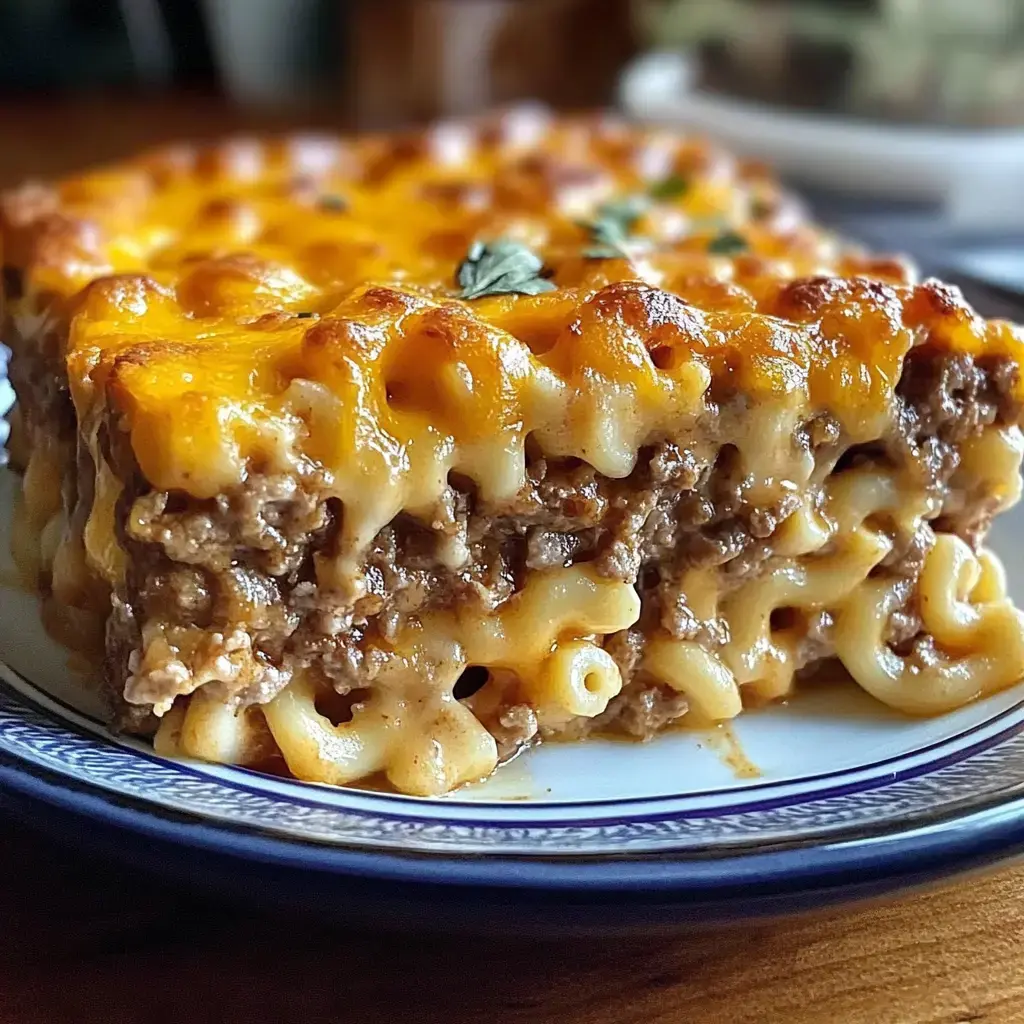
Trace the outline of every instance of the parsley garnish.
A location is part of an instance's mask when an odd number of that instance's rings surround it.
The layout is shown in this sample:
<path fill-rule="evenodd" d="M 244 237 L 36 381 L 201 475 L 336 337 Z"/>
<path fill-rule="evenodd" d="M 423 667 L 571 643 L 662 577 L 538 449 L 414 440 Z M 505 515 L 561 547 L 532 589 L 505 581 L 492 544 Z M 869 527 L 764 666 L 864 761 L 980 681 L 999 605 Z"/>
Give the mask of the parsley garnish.
<path fill-rule="evenodd" d="M 333 212 L 345 212 L 348 208 L 348 202 L 343 196 L 336 194 L 325 194 L 320 197 L 318 201 L 318 205 L 321 209 Z"/>
<path fill-rule="evenodd" d="M 748 248 L 748 242 L 743 236 L 734 231 L 726 230 L 708 243 L 708 252 L 721 255 L 729 255 L 737 253 Z"/>
<path fill-rule="evenodd" d="M 649 187 L 649 195 L 656 200 L 667 200 L 681 197 L 689 188 L 689 182 L 676 172 Z"/>
<path fill-rule="evenodd" d="M 311 311 L 302 311 L 294 314 L 295 317 L 299 319 L 307 319 L 315 317 L 315 313 Z"/>
<path fill-rule="evenodd" d="M 598 210 L 599 217 L 603 219 L 616 222 L 625 231 L 631 230 L 648 209 L 649 204 L 646 196 L 634 194 L 611 200 L 601 205 Z"/>
<path fill-rule="evenodd" d="M 629 234 L 637 222 L 645 213 L 649 204 L 647 197 L 640 195 L 631 195 L 600 205 L 593 220 L 581 222 L 580 226 L 587 230 L 596 245 L 584 250 L 583 255 L 587 258 L 627 258 L 631 255 L 629 247 L 637 241 Z"/>
<path fill-rule="evenodd" d="M 554 290 L 556 286 L 541 276 L 543 261 L 522 243 L 507 239 L 500 239 L 487 243 L 475 241 L 457 271 L 457 282 L 461 289 L 459 297 L 468 300 L 499 294 L 517 294 L 534 295 Z"/>

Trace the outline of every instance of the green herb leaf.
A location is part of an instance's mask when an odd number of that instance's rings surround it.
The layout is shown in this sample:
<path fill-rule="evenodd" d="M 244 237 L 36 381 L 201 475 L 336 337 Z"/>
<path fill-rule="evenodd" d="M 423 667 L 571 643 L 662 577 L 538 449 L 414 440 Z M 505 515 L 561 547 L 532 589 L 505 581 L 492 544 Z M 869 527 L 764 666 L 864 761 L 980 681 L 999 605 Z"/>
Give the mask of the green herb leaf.
<path fill-rule="evenodd" d="M 679 174 L 673 173 L 649 187 L 649 195 L 656 200 L 669 200 L 681 197 L 689 190 L 689 182 Z"/>
<path fill-rule="evenodd" d="M 325 194 L 320 197 L 318 201 L 319 209 L 335 212 L 345 212 L 348 208 L 348 202 L 343 196 L 336 194 Z"/>
<path fill-rule="evenodd" d="M 497 294 L 519 294 L 534 295 L 554 290 L 557 286 L 540 276 L 544 262 L 526 246 L 513 240 L 500 239 L 486 243 L 478 241 L 473 243 L 457 272 L 457 282 L 461 289 L 460 298 L 469 300 Z"/>
<path fill-rule="evenodd" d="M 617 223 L 624 232 L 631 231 L 650 206 L 647 196 L 634 194 L 611 200 L 598 207 L 598 218 L 603 221 Z"/>
<path fill-rule="evenodd" d="M 649 198 L 642 195 L 631 195 L 604 203 L 596 210 L 596 215 L 592 220 L 580 222 L 580 226 L 589 233 L 596 245 L 583 251 L 585 258 L 627 258 L 631 255 L 630 248 L 637 240 L 631 237 L 631 231 L 649 207 Z"/>
<path fill-rule="evenodd" d="M 315 313 L 311 311 L 301 311 L 294 314 L 295 317 L 299 319 L 309 319 L 314 317 Z"/>
<path fill-rule="evenodd" d="M 603 221 L 581 222 L 581 227 L 588 231 L 592 240 L 598 244 L 582 250 L 584 257 L 590 259 L 623 258 L 630 258 L 630 238 L 616 223 Z"/>
<path fill-rule="evenodd" d="M 708 252 L 720 255 L 731 255 L 745 250 L 749 247 L 747 240 L 741 235 L 734 231 L 726 230 L 708 243 Z"/>
<path fill-rule="evenodd" d="M 602 245 L 589 247 L 583 250 L 582 255 L 587 259 L 606 259 L 629 258 L 631 254 L 624 244 L 620 246 Z"/>

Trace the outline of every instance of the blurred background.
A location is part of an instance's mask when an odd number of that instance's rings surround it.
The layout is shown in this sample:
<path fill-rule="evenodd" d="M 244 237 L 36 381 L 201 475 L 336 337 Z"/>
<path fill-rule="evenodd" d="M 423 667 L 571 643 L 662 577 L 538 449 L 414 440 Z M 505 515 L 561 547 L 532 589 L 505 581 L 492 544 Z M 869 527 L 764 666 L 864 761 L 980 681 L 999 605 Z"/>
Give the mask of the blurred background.
<path fill-rule="evenodd" d="M 997 279 L 1008 288 L 1024 285 L 1024 0 L 0 0 L 0 185 L 31 176 L 58 174 L 168 138 L 306 126 L 344 130 L 391 127 L 536 98 L 563 110 L 618 106 L 630 115 L 718 136 L 735 150 L 770 162 L 810 196 L 820 215 L 876 244 L 901 247 Z"/>

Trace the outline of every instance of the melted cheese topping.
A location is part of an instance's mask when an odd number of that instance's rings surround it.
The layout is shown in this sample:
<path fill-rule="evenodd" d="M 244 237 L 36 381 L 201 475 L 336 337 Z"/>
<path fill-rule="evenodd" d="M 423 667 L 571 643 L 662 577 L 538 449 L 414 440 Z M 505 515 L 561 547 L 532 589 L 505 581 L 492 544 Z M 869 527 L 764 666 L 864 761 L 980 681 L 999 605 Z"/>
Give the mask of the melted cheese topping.
<path fill-rule="evenodd" d="M 70 322 L 65 360 L 80 424 L 109 419 L 128 432 L 139 467 L 154 487 L 207 498 L 238 486 L 253 467 L 311 474 L 346 506 L 343 566 L 401 509 L 428 514 L 452 470 L 473 478 L 485 498 L 509 498 L 523 485 L 525 439 L 533 434 L 547 454 L 577 456 L 611 477 L 627 476 L 642 445 L 659 436 L 685 442 L 722 389 L 774 406 L 777 435 L 821 411 L 834 415 L 852 441 L 878 437 L 886 423 L 905 354 L 919 342 L 977 354 L 1022 355 L 1022 333 L 1006 324 L 981 322 L 953 291 L 931 282 L 915 286 L 903 265 L 838 251 L 830 237 L 801 221 L 771 180 L 700 143 L 597 121 L 557 121 L 518 115 L 473 126 L 447 126 L 408 137 L 228 144 L 206 150 L 167 150 L 63 183 L 9 195 L 3 206 L 7 259 L 23 269 L 28 311 L 44 300 Z M 502 295 L 466 302 L 456 299 L 455 271 L 474 239 L 522 239 L 542 257 L 558 290 L 536 296 Z M 580 223 L 607 201 L 644 192 L 667 177 L 678 181 L 680 196 L 652 201 L 632 231 L 645 240 L 631 259 L 587 259 L 588 232 Z M 771 487 L 781 474 L 802 486 L 801 466 L 775 464 L 761 434 L 758 478 Z M 743 252 L 730 256 L 714 252 L 724 230 L 742 236 Z"/>

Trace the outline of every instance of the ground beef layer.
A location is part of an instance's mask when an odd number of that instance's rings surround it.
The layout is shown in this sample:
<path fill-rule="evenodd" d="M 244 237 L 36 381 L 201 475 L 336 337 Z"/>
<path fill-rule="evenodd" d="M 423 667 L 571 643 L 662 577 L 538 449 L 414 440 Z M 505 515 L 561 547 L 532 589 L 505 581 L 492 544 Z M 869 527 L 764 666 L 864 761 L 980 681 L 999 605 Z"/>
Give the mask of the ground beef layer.
<path fill-rule="evenodd" d="M 695 617 L 679 581 L 687 568 L 715 565 L 733 585 L 763 570 L 773 556 L 773 534 L 801 498 L 782 491 L 774 501 L 752 503 L 736 450 L 726 442 L 691 450 L 666 441 L 645 447 L 630 477 L 610 480 L 578 460 L 552 460 L 528 451 L 527 484 L 513 501 L 496 505 L 480 501 L 470 482 L 453 475 L 429 523 L 401 515 L 375 537 L 364 566 L 367 594 L 350 605 L 315 585 L 314 557 L 331 550 L 343 510 L 310 479 L 254 474 L 239 491 L 208 501 L 148 489 L 115 438 L 109 453 L 123 479 L 133 480 L 121 502 L 122 538 L 131 567 L 124 593 L 116 594 L 108 631 L 109 672 L 117 694 L 123 689 L 145 622 L 220 631 L 245 630 L 255 656 L 273 670 L 225 695 L 242 704 L 271 700 L 295 666 L 315 666 L 340 694 L 373 684 L 375 642 L 393 636 L 403 618 L 430 607 L 472 601 L 483 613 L 513 596 L 528 572 L 587 560 L 605 576 L 637 585 L 644 605 L 640 624 L 605 641 L 623 675 L 623 690 L 599 719 L 574 724 L 576 732 L 610 728 L 646 738 L 687 712 L 685 699 L 640 671 L 645 634 L 656 627 L 714 649 L 729 640 L 727 623 Z M 791 443 L 814 454 L 816 489 L 832 473 L 867 460 L 903 466 L 922 490 L 944 495 L 959 462 L 958 444 L 989 426 L 1019 423 L 1022 411 L 1013 397 L 1015 366 L 1006 360 L 937 353 L 922 346 L 907 358 L 891 430 L 875 444 L 848 447 L 833 419 L 815 416 L 799 426 Z M 921 627 L 914 608 L 914 585 L 927 551 L 928 535 L 898 537 L 883 570 L 901 580 L 906 604 L 892 616 L 889 641 L 903 650 L 912 648 Z M 957 512 L 939 516 L 935 528 L 956 532 L 976 547 L 986 531 L 994 503 L 976 492 L 947 504 Z M 536 735 L 537 723 L 526 707 L 501 707 L 481 714 L 506 754 Z M 805 621 L 800 660 L 810 666 L 831 654 L 828 616 L 824 612 Z M 153 724 L 146 708 L 121 705 L 126 725 L 145 730 Z M 720 437 L 728 415 L 724 405 L 703 433 Z M 464 564 L 451 570 L 453 550 L 469 552 Z M 459 693 L 467 696 L 482 679 L 477 675 Z"/>

